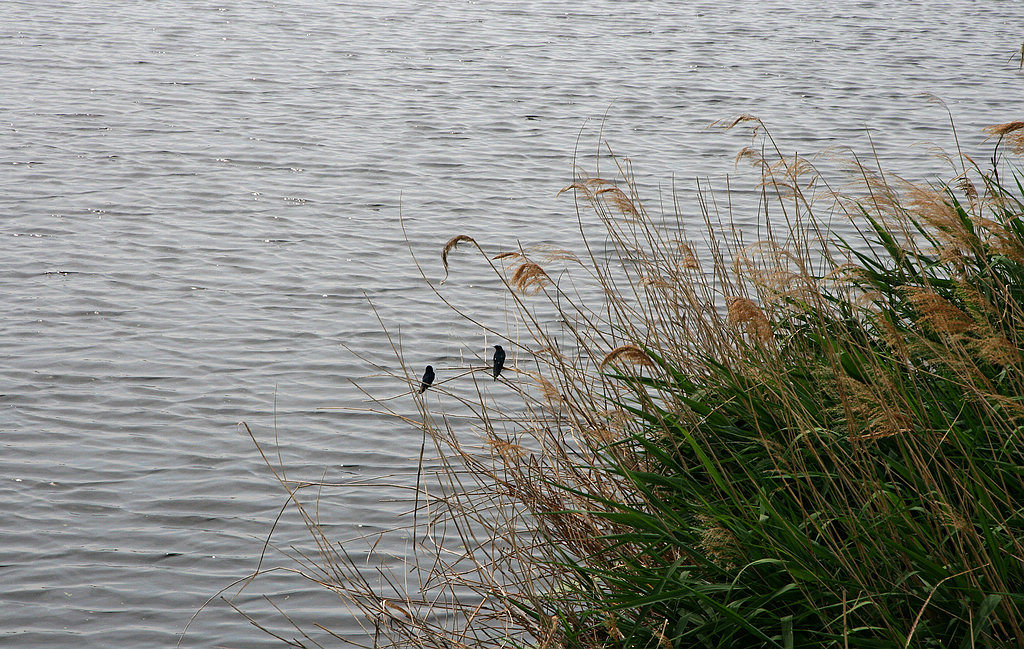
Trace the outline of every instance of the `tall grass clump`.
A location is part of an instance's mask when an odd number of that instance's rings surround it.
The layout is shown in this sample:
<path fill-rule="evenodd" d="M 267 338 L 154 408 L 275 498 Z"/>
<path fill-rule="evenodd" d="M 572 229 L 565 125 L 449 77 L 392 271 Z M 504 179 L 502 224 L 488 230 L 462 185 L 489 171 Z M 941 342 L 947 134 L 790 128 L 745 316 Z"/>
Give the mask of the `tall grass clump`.
<path fill-rule="evenodd" d="M 942 186 L 916 186 L 854 159 L 842 186 L 827 181 L 808 158 L 784 156 L 756 118 L 744 117 L 760 134 L 759 145 L 740 153 L 760 170 L 759 239 L 739 233 L 725 197 L 702 187 L 698 199 L 704 230 L 696 239 L 685 236 L 698 215 L 649 214 L 625 166 L 610 174 L 579 175 L 564 192 L 574 197 L 587 254 L 545 256 L 525 250 L 494 256 L 485 243 L 460 234 L 444 250 L 445 265 L 454 276 L 460 264 L 487 263 L 498 273 L 527 335 L 518 340 L 512 405 L 445 393 L 453 408 L 470 408 L 471 424 L 420 405 L 418 424 L 433 444 L 438 470 L 423 479 L 416 500 L 415 586 L 381 592 L 346 555 L 348 548 L 322 535 L 304 571 L 369 614 L 376 645 L 448 647 L 837 647 L 1024 647 L 1024 209 L 1022 176 L 998 158 L 1006 148 L 1024 151 L 1024 121 L 998 125 L 992 167 L 983 169 L 960 151 L 949 157 L 953 178 Z M 598 237 L 584 225 L 596 215 L 604 229 Z"/>

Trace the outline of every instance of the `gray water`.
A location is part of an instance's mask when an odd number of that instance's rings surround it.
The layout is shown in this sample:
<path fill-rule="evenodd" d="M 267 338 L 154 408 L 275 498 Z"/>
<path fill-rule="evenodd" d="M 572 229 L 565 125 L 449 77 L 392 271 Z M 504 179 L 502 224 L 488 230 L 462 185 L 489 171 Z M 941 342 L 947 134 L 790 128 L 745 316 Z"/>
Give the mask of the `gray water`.
<path fill-rule="evenodd" d="M 400 370 L 378 314 L 411 367 L 455 365 L 481 356 L 495 340 L 455 318 L 433 298 L 410 259 L 414 251 L 431 280 L 442 277 L 437 251 L 452 234 L 470 233 L 495 252 L 530 243 L 572 247 L 579 237 L 571 200 L 554 194 L 571 181 L 574 154 L 591 169 L 601 136 L 630 159 L 651 192 L 675 182 L 690 193 L 695 175 L 723 180 L 746 136 L 705 129 L 710 122 L 749 111 L 762 118 L 787 150 L 810 152 L 842 144 L 870 154 L 869 131 L 879 158 L 912 179 L 946 175 L 925 145 L 954 146 L 945 109 L 919 96 L 931 92 L 949 104 L 966 150 L 985 156 L 982 126 L 1024 118 L 1024 78 L 1012 56 L 1021 48 L 1024 2 L 686 2 L 417 2 L 345 3 L 302 0 L 209 2 L 197 0 L 25 2 L 6 0 L 0 7 L 0 581 L 0 642 L 6 647 L 173 647 L 189 618 L 220 590 L 253 570 L 284 497 L 239 421 L 270 447 L 276 434 L 289 477 L 348 484 L 324 493 L 322 514 L 334 538 L 343 539 L 395 526 L 410 503 L 374 483 L 410 484 L 420 439 L 415 431 L 380 416 L 319 408 L 365 406 L 350 377 L 378 395 L 397 395 L 407 388 L 372 365 Z M 274 628 L 296 636 L 269 609 L 263 594 L 304 623 L 319 621 L 344 634 L 360 629 L 335 598 L 284 572 L 247 588 L 233 602 Z M 194 621 L 182 646 L 276 646 L 219 598 Z M 450 293 L 501 330 L 506 320 L 490 311 L 486 276 L 466 252 Z M 282 547 L 304 538 L 298 522 L 286 516 L 273 540 Z M 290 565 L 272 550 L 267 562 Z"/>

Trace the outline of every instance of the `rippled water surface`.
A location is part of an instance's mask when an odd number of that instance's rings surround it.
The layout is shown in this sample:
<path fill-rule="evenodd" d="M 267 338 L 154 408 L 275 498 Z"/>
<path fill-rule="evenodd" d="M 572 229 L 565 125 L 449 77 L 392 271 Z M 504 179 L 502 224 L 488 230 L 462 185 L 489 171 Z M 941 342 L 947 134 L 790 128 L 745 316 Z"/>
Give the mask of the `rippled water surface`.
<path fill-rule="evenodd" d="M 569 182 L 577 140 L 581 165 L 592 167 L 601 132 L 653 192 L 675 180 L 688 193 L 697 174 L 722 180 L 745 136 L 704 129 L 712 121 L 749 111 L 765 120 L 786 150 L 814 151 L 837 144 L 870 153 L 869 130 L 879 157 L 913 179 L 946 173 L 921 143 L 953 146 L 945 109 L 920 97 L 931 92 L 950 105 L 966 150 L 985 155 L 981 126 L 1023 118 L 1024 77 L 1012 57 L 1021 47 L 1024 4 L 969 2 L 611 2 L 325 2 L 302 0 L 209 2 L 197 0 L 25 2 L 6 0 L 0 19 L 0 308 L 0 644 L 23 648 L 173 646 L 189 618 L 222 588 L 253 570 L 284 498 L 252 442 L 236 425 L 244 419 L 262 442 L 278 438 L 288 477 L 348 484 L 323 496 L 323 516 L 338 540 L 393 526 L 410 504 L 386 495 L 373 481 L 410 484 L 420 436 L 382 417 L 317 408 L 364 406 L 353 377 L 381 396 L 406 389 L 373 367 L 399 368 L 377 316 L 400 341 L 409 366 L 452 365 L 481 356 L 494 340 L 456 319 L 433 298 L 410 259 L 411 248 L 432 280 L 442 276 L 437 251 L 451 235 L 465 232 L 496 252 L 523 243 L 572 247 L 579 236 L 571 201 L 554 195 Z M 261 593 L 301 621 L 320 621 L 346 634 L 359 628 L 334 599 L 282 573 L 237 596 L 233 603 L 280 629 Z M 216 597 L 183 639 L 182 646 L 271 646 L 274 642 Z M 468 263 L 450 285 L 454 297 L 470 304 L 481 299 L 482 270 Z M 284 519 L 273 537 L 281 549 L 304 537 L 295 520 Z M 505 316 L 478 309 L 487 322 L 503 331 Z M 272 549 L 267 561 L 289 565 Z"/>

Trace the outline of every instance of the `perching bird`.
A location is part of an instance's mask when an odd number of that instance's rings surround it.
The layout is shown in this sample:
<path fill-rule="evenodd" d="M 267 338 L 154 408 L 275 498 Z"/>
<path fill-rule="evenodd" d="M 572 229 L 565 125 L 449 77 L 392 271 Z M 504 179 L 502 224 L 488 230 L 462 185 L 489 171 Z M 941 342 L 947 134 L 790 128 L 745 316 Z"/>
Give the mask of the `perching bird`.
<path fill-rule="evenodd" d="M 493 364 L 493 376 L 496 381 L 503 368 L 506 354 L 501 345 L 494 345 Z"/>
<path fill-rule="evenodd" d="M 435 378 L 435 374 L 433 369 L 431 365 L 427 365 L 424 373 L 422 379 L 421 385 L 419 390 L 420 394 L 424 393 L 432 384 Z"/>

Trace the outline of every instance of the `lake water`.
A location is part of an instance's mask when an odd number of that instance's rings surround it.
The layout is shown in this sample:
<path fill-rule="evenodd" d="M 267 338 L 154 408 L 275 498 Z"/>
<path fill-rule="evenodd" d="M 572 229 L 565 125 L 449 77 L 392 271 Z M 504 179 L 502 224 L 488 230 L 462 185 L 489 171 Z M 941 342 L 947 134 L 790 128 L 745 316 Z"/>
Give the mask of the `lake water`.
<path fill-rule="evenodd" d="M 722 182 L 746 136 L 704 128 L 716 120 L 747 112 L 762 117 L 784 149 L 809 152 L 844 144 L 870 155 L 869 130 L 878 156 L 893 169 L 916 180 L 946 174 L 926 145 L 954 146 L 945 109 L 920 97 L 932 92 L 951 107 L 966 151 L 986 156 L 982 126 L 1024 118 L 1024 76 L 1018 69 L 1024 3 L 946 2 L 611 2 L 378 2 L 152 0 L 147 2 L 5 0 L 0 11 L 0 631 L 3 647 L 34 648 L 172 647 L 192 614 L 221 589 L 252 571 L 285 498 L 239 421 L 247 421 L 261 442 L 278 441 L 288 477 L 346 484 L 324 492 L 322 517 L 337 540 L 394 527 L 409 508 L 405 493 L 379 484 L 411 485 L 420 439 L 416 431 L 380 416 L 319 408 L 365 406 L 355 378 L 375 395 L 397 395 L 407 388 L 373 366 L 400 369 L 378 315 L 417 374 L 428 361 L 443 368 L 479 359 L 496 340 L 453 317 L 430 293 L 411 260 L 411 248 L 432 280 L 441 278 L 439 248 L 453 234 L 470 233 L 491 251 L 511 250 L 518 242 L 573 247 L 579 237 L 571 199 L 554 195 L 571 180 L 576 141 L 582 166 L 592 168 L 601 133 L 653 192 L 673 181 L 689 195 L 698 174 Z M 295 636 L 260 596 L 265 595 L 302 623 L 321 622 L 344 634 L 360 629 L 336 598 L 285 572 L 247 587 L 233 603 L 279 631 Z M 219 598 L 198 615 L 182 647 L 277 646 Z M 501 331 L 509 326 L 480 264 L 461 251 L 450 294 Z M 282 550 L 305 537 L 295 517 L 285 517 L 272 539 Z M 272 549 L 267 564 L 293 565 Z M 399 542 L 378 551 L 402 553 Z"/>

